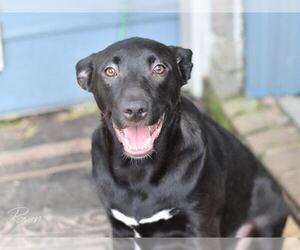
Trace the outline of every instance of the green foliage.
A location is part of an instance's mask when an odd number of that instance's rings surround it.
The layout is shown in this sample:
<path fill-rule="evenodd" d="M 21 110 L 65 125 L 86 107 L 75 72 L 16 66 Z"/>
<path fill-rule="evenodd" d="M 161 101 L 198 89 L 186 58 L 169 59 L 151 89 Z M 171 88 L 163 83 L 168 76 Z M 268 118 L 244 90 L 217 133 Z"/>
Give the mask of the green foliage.
<path fill-rule="evenodd" d="M 211 117 L 221 125 L 221 126 L 230 131 L 234 130 L 233 129 L 229 121 L 224 113 L 222 109 L 221 102 L 221 101 L 216 95 L 213 90 L 211 86 L 208 86 L 205 92 L 206 92 L 204 96 L 204 100 L 206 107 L 207 110 Z"/>

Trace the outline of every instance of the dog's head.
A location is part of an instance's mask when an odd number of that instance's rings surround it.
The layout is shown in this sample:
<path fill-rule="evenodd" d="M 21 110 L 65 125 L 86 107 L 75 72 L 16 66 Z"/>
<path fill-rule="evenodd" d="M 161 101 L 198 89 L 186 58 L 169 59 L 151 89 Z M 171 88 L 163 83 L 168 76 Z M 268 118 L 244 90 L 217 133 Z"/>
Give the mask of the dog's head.
<path fill-rule="evenodd" d="M 125 154 L 132 158 L 142 158 L 150 154 L 153 150 L 155 140 L 159 137 L 165 118 L 165 111 L 172 110 L 179 100 L 180 90 L 181 86 L 187 83 L 190 77 L 193 64 L 191 63 L 192 54 L 191 50 L 173 46 L 167 46 L 151 40 L 139 38 L 130 38 L 116 43 L 97 53 L 91 55 L 79 61 L 76 66 L 77 76 L 77 81 L 82 88 L 93 93 L 96 101 L 100 109 L 110 120 L 117 136 L 124 149 Z"/>

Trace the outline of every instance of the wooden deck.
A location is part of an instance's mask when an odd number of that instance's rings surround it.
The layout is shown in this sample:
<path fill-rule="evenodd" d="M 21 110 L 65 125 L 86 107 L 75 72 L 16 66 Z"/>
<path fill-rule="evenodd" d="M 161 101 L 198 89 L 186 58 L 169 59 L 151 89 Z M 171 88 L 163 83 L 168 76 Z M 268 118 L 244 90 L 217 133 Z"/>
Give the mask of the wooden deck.
<path fill-rule="evenodd" d="M 0 235 L 19 236 L 53 237 L 82 236 L 94 235 L 100 237 L 107 237 L 110 233 L 110 228 L 94 187 L 91 175 L 90 148 L 90 137 L 98 122 L 98 115 L 92 114 L 88 115 L 87 108 L 83 107 L 48 115 L 36 116 L 5 124 L 0 124 L 0 194 L 2 198 L 0 205 Z M 25 215 L 17 217 L 17 213 Z"/>
<path fill-rule="evenodd" d="M 91 177 L 90 148 L 90 135 L 97 126 L 99 119 L 98 115 L 91 111 L 91 107 L 77 107 L 77 108 L 52 114 L 27 118 L 8 123 L 1 123 L 0 128 L 0 193 L 2 201 L 0 205 L 0 236 L 37 237 L 91 237 L 96 243 L 98 239 L 110 236 L 110 228 L 100 203 Z M 299 228 L 290 217 L 284 233 L 285 237 L 300 237 Z M 291 246 L 297 246 L 296 242 L 290 243 L 290 239 L 284 249 L 291 250 Z M 22 216 L 15 218 L 17 208 Z M 90 249 L 100 249 L 91 247 Z"/>

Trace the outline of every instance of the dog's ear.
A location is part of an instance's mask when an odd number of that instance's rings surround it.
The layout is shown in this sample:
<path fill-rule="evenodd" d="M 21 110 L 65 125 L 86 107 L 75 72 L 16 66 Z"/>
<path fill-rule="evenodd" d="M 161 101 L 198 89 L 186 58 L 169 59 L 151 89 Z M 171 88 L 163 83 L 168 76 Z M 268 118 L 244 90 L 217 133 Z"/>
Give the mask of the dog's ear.
<path fill-rule="evenodd" d="M 169 46 L 176 58 L 177 64 L 179 68 L 183 82 L 183 84 L 186 84 L 187 82 L 191 77 L 191 72 L 193 67 L 192 58 L 193 53 L 192 52 L 190 49 L 186 49 L 181 47 L 173 46 Z"/>
<path fill-rule="evenodd" d="M 92 82 L 93 64 L 93 58 L 94 54 L 91 55 L 79 61 L 76 65 L 76 69 L 77 81 L 80 86 L 85 90 L 86 90 L 90 92 L 92 91 Z"/>

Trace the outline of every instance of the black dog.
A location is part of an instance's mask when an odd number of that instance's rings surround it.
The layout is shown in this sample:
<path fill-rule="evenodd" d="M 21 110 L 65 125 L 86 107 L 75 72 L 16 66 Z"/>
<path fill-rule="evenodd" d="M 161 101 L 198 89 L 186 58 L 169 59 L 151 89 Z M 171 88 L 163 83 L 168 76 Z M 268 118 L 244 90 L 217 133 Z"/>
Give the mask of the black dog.
<path fill-rule="evenodd" d="M 220 127 L 211 119 L 202 113 L 187 99 L 180 94 L 180 89 L 189 80 L 193 64 L 191 50 L 162 44 L 148 39 L 133 38 L 118 42 L 99 52 L 91 55 L 79 62 L 76 67 L 78 82 L 82 88 L 92 92 L 101 112 L 102 121 L 100 126 L 94 133 L 92 139 L 92 154 L 93 174 L 97 182 L 100 197 L 111 223 L 114 237 L 197 237 L 256 236 L 273 237 L 281 235 L 286 219 L 287 211 L 279 189 L 252 154 L 232 135 Z"/>

